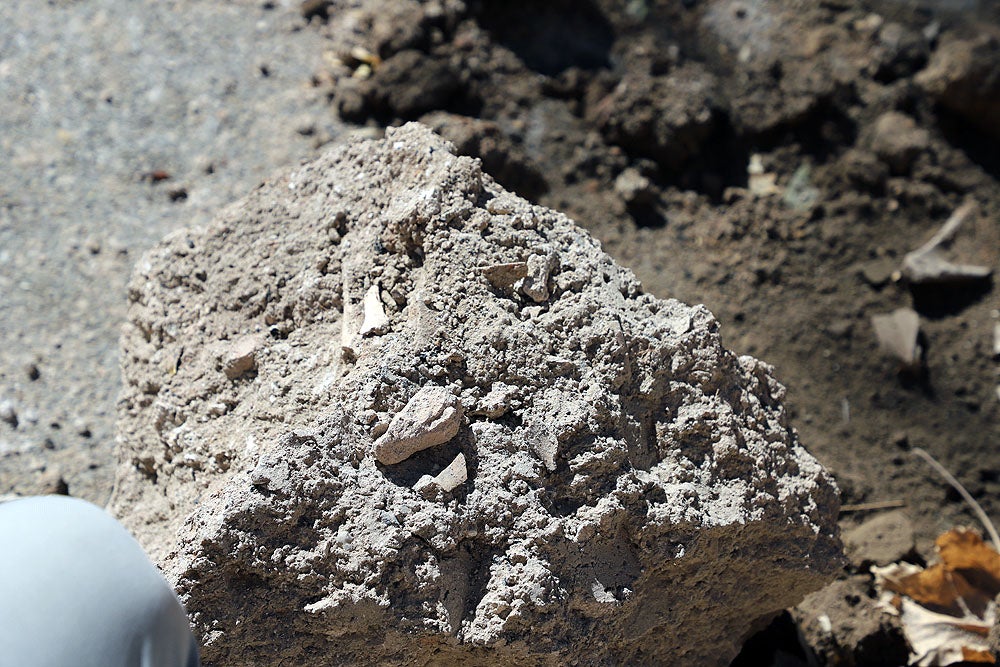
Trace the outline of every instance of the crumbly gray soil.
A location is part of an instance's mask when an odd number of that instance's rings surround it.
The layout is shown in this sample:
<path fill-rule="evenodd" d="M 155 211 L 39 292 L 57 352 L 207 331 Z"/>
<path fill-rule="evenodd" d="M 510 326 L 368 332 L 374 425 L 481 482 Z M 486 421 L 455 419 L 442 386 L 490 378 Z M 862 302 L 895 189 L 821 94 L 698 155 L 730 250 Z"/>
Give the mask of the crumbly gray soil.
<path fill-rule="evenodd" d="M 429 129 L 412 123 L 377 140 L 359 140 L 272 179 L 205 228 L 177 232 L 140 259 L 129 293 L 129 322 L 124 328 L 119 470 L 112 506 L 175 583 L 202 639 L 206 664 L 533 664 L 728 664 L 751 629 L 830 580 L 842 564 L 836 526 L 838 499 L 832 480 L 798 442 L 781 405 L 784 389 L 760 361 L 724 350 L 715 318 L 703 307 L 652 297 L 569 218 L 511 195 Z"/>

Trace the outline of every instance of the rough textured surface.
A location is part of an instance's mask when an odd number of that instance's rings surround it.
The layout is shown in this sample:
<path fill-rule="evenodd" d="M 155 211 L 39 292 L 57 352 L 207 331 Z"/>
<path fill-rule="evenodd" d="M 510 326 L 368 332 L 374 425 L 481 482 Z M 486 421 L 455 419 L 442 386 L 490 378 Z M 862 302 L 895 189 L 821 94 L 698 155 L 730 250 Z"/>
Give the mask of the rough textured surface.
<path fill-rule="evenodd" d="M 419 125 L 407 125 L 381 141 L 357 142 L 280 176 L 224 212 L 207 230 L 176 233 L 141 260 L 130 291 L 130 321 L 123 333 L 122 458 L 113 504 L 178 586 L 202 638 L 207 664 L 424 664 L 430 661 L 520 664 L 604 663 L 727 664 L 756 619 L 795 603 L 830 578 L 840 563 L 836 534 L 837 496 L 832 480 L 798 443 L 780 404 L 784 391 L 762 362 L 725 351 L 708 310 L 645 295 L 633 275 L 602 252 L 597 242 L 561 214 L 531 205 L 498 187 L 473 159 L 452 156 L 449 145 Z M 465 411 L 456 435 L 390 466 L 376 462 L 372 448 L 379 437 L 423 420 L 410 413 L 414 396 L 449 392 Z M 220 350 L 260 331 L 269 337 L 254 354 L 255 369 L 231 380 L 220 362 Z M 389 322 L 382 334 L 354 335 L 361 303 L 376 284 Z"/>

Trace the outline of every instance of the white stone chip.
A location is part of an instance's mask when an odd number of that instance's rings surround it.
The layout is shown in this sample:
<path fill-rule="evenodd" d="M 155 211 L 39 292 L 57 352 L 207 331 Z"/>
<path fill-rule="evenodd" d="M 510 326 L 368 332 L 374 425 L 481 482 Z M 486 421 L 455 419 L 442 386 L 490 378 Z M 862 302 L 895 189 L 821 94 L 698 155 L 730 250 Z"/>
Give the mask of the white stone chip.
<path fill-rule="evenodd" d="M 462 405 L 456 396 L 444 387 L 430 385 L 421 388 L 409 401 L 402 411 L 393 418 L 384 434 L 374 442 L 373 453 L 379 462 L 390 465 L 403 461 L 416 452 L 447 442 L 457 434 L 463 413 Z"/>

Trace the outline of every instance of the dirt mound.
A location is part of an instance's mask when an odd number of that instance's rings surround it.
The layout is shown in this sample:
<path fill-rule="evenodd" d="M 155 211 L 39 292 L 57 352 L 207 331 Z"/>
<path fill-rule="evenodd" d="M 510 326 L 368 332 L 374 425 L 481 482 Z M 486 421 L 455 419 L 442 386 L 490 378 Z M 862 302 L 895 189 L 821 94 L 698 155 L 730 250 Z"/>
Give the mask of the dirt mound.
<path fill-rule="evenodd" d="M 407 125 L 379 141 L 358 141 L 276 178 L 224 212 L 208 230 L 175 233 L 141 260 L 130 291 L 130 319 L 123 336 L 124 380 L 120 423 L 121 459 L 113 505 L 177 585 L 201 635 L 207 664 L 413 664 L 432 660 L 530 664 L 637 662 L 727 664 L 754 624 L 826 582 L 840 566 L 836 529 L 837 497 L 831 478 L 798 443 L 781 405 L 784 392 L 764 363 L 723 349 L 714 317 L 704 308 L 646 296 L 634 276 L 605 255 L 596 241 L 559 213 L 526 203 L 482 173 L 479 161 L 452 155 L 453 147 L 421 126 Z"/>

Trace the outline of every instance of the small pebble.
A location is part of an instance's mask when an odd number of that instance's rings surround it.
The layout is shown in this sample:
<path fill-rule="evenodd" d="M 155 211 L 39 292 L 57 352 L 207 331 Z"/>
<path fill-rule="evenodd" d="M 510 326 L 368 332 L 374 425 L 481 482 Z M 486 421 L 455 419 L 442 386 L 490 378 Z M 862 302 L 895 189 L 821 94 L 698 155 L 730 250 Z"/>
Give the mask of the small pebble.
<path fill-rule="evenodd" d="M 30 363 L 25 366 L 25 372 L 30 381 L 37 381 L 40 377 L 40 371 L 38 367 L 35 363 Z"/>
<path fill-rule="evenodd" d="M 92 437 L 92 432 L 89 426 L 85 421 L 81 419 L 76 419 L 73 424 L 76 434 L 84 438 L 88 438 Z"/>

